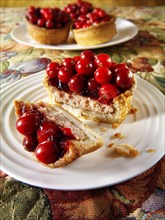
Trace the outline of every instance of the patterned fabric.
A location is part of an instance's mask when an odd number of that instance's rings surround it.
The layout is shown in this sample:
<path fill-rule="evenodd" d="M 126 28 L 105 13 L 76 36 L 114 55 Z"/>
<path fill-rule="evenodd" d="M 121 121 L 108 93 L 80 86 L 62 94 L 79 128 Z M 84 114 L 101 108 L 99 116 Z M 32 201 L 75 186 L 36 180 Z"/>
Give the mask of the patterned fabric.
<path fill-rule="evenodd" d="M 13 179 L 1 172 L 0 187 L 0 220 L 15 219 L 25 219 L 29 220 L 37 219 L 50 220 L 48 219 L 69 220 L 140 220 L 149 220 L 154 219 L 161 220 L 165 219 L 165 158 L 164 158 L 150 169 L 144 173 L 130 180 L 114 186 L 99 189 L 82 191 L 66 191 L 43 189 L 31 186 Z M 165 93 L 165 48 L 164 21 L 165 7 L 117 7 L 106 9 L 112 14 L 119 17 L 131 20 L 139 27 L 139 33 L 131 40 L 122 44 L 110 47 L 95 50 L 96 53 L 104 52 L 110 54 L 112 58 L 115 62 L 127 62 L 132 71 L 151 83 L 157 87 L 161 92 Z M 11 37 L 10 32 L 17 25 L 21 23 L 24 17 L 25 8 L 1 8 L 1 46 L 0 59 L 1 65 L 0 84 L 0 88 L 12 85 L 12 82 L 17 80 L 30 74 L 34 74 L 43 70 L 50 61 L 59 60 L 64 57 L 79 55 L 81 51 L 63 51 L 42 49 L 38 49 L 22 45 L 15 42 Z"/>

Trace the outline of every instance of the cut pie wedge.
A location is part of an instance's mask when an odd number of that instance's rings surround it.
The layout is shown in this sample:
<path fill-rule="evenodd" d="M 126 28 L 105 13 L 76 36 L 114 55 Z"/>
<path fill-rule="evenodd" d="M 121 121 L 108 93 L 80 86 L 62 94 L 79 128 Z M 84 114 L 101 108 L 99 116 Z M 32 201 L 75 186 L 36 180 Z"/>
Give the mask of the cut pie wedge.
<path fill-rule="evenodd" d="M 51 105 L 45 102 L 41 101 L 33 103 L 26 102 L 14 100 L 15 113 L 18 118 L 16 122 L 16 128 L 24 137 L 23 141 L 23 145 L 25 149 L 32 152 L 38 160 L 43 164 L 48 166 L 52 168 L 64 166 L 72 162 L 81 156 L 88 153 L 95 151 L 103 145 L 103 139 L 85 124 L 66 111 L 58 105 Z"/>

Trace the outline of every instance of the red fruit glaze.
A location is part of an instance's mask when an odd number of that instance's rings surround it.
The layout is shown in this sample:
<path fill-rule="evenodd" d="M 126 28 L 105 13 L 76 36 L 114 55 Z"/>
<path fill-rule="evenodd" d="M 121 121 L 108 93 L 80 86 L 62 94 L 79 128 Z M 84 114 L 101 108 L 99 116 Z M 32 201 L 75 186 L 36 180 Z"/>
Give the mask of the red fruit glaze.
<path fill-rule="evenodd" d="M 19 132 L 24 135 L 30 135 L 36 132 L 40 124 L 41 119 L 37 113 L 27 113 L 21 116 L 21 117 L 17 119 L 16 123 L 16 127 Z"/>
<path fill-rule="evenodd" d="M 70 128 L 62 127 L 60 129 L 65 136 L 72 138 L 74 138 L 74 134 L 73 136 L 72 132 Z"/>
<path fill-rule="evenodd" d="M 42 124 L 40 126 L 37 132 L 37 136 L 39 144 L 40 143 L 46 141 L 49 139 L 58 139 L 61 133 L 57 125 L 53 122 L 48 120 L 44 120 Z"/>
<path fill-rule="evenodd" d="M 98 83 L 103 84 L 109 83 L 112 78 L 112 73 L 107 67 L 101 66 L 99 67 L 98 67 L 94 73 L 94 75 L 95 79 Z"/>
<path fill-rule="evenodd" d="M 111 57 L 107 54 L 102 53 L 102 54 L 97 55 L 95 58 L 94 63 L 96 68 L 100 66 L 103 66 L 109 68 L 111 67 L 112 60 L 111 62 Z"/>
<path fill-rule="evenodd" d="M 51 62 L 51 63 L 47 65 L 46 70 L 46 72 L 49 77 L 53 78 L 58 76 L 58 72 L 60 68 L 60 65 L 56 62 Z"/>
<path fill-rule="evenodd" d="M 69 68 L 74 69 L 75 67 L 76 62 L 74 58 L 72 58 L 68 57 L 68 58 L 63 59 L 62 66 L 65 66 Z"/>
<path fill-rule="evenodd" d="M 35 150 L 35 155 L 39 161 L 45 164 L 48 164 L 56 162 L 59 158 L 59 152 L 57 147 L 57 143 L 54 141 L 46 141 L 41 143 L 40 143 Z"/>

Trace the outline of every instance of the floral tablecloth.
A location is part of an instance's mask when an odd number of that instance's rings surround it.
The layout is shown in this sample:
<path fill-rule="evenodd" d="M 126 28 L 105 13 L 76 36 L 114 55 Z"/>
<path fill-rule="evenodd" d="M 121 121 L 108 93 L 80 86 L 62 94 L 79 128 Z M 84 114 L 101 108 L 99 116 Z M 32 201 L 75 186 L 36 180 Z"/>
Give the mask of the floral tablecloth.
<path fill-rule="evenodd" d="M 153 219 L 165 219 L 165 159 L 163 159 L 146 172 L 132 179 L 114 186 L 92 190 L 78 191 L 66 191 L 43 189 L 22 183 L 8 176 L 2 172 L 0 174 L 1 177 L 0 214 L 2 220 L 15 219 L 56 219 L 61 220 L 65 219 L 96 220 L 111 220 L 120 219 L 124 220 Z M 107 9 L 113 15 L 130 20 L 138 26 L 139 30 L 138 34 L 132 39 L 122 44 L 95 50 L 96 53 L 104 52 L 110 54 L 112 58 L 115 62 L 126 62 L 134 73 L 153 84 L 163 93 L 165 93 L 165 49 L 164 45 L 165 41 L 165 7 L 115 7 Z M 22 22 L 24 18 L 25 8 L 1 8 L 1 45 L 0 60 L 1 64 L 0 85 L 1 89 L 12 85 L 13 82 L 27 76 L 44 70 L 50 61 L 57 60 L 69 56 L 79 55 L 81 51 L 67 51 L 57 50 L 39 49 L 23 45 L 16 42 L 11 38 L 11 30 Z"/>

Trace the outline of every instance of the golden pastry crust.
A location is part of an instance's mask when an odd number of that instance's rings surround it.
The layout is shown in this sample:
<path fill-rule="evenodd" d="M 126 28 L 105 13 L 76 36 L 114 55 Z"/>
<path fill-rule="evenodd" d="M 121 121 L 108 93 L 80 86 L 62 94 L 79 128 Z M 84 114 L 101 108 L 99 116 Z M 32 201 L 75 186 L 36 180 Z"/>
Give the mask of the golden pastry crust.
<path fill-rule="evenodd" d="M 112 17 L 110 21 L 103 22 L 99 24 L 93 25 L 86 28 L 77 29 L 73 29 L 73 34 L 77 44 L 84 46 L 90 46 L 97 45 L 105 43 L 109 41 L 115 36 L 116 32 L 116 30 L 115 17 Z"/>
<path fill-rule="evenodd" d="M 88 153 L 95 151 L 103 145 L 103 139 L 91 129 L 76 118 L 74 116 L 67 112 L 59 106 L 54 105 L 54 106 L 51 105 L 47 103 L 41 101 L 34 103 L 32 103 L 15 100 L 14 102 L 15 112 L 16 116 L 19 117 L 25 113 L 27 113 L 31 111 L 31 110 L 35 108 L 36 109 L 43 114 L 46 118 L 51 120 L 54 121 L 58 126 L 59 124 L 61 119 L 64 119 L 63 124 L 66 125 L 66 123 L 71 125 L 71 129 L 78 133 L 77 138 L 69 141 L 69 150 L 65 153 L 63 157 L 58 160 L 54 163 L 46 164 L 42 164 L 52 168 L 61 167 L 71 163 L 81 156 Z"/>
<path fill-rule="evenodd" d="M 52 45 L 56 45 L 64 42 L 67 41 L 69 35 L 70 29 L 72 23 L 71 20 L 62 28 L 60 29 L 49 29 L 42 27 L 38 27 L 38 26 L 31 23 L 26 19 L 27 30 L 29 35 L 36 41 L 43 44 Z"/>

